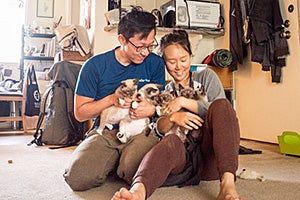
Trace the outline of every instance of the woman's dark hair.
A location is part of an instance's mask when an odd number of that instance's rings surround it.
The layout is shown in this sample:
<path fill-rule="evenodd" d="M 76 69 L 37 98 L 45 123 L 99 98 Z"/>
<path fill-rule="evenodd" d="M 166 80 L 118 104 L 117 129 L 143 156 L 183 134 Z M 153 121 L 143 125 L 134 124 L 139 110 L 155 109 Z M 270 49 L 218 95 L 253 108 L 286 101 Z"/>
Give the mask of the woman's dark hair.
<path fill-rule="evenodd" d="M 180 45 L 183 48 L 191 55 L 192 55 L 191 45 L 189 39 L 187 32 L 184 30 L 173 30 L 173 31 L 174 32 L 167 34 L 161 38 L 160 43 L 160 55 L 163 56 L 164 56 L 164 51 L 169 45 L 176 44 Z"/>
<path fill-rule="evenodd" d="M 156 30 L 156 20 L 154 15 L 148 12 L 144 11 L 143 11 L 141 7 L 133 7 L 131 11 L 121 18 L 121 19 L 118 26 L 118 34 L 122 34 L 126 39 L 127 41 L 135 35 L 137 34 L 141 34 L 141 39 L 146 38 L 152 30 Z"/>

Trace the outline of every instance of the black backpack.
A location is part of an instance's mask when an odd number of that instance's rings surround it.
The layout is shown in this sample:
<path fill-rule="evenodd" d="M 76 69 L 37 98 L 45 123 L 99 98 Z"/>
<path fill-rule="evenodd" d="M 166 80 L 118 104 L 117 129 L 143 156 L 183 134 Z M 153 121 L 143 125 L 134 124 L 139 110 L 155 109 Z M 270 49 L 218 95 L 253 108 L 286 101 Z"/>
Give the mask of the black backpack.
<path fill-rule="evenodd" d="M 49 71 L 48 76 L 52 79 L 52 83 L 50 87 L 46 90 L 42 97 L 39 116 L 35 133 L 34 134 L 34 139 L 28 144 L 30 145 L 34 143 L 38 145 L 58 145 L 57 149 L 58 148 L 72 146 L 76 144 L 84 138 L 84 134 L 83 123 L 76 120 L 74 116 L 74 92 L 76 83 L 81 66 L 70 62 L 63 61 L 53 65 Z M 41 126 L 44 120 L 46 115 L 45 123 L 43 129 Z"/>

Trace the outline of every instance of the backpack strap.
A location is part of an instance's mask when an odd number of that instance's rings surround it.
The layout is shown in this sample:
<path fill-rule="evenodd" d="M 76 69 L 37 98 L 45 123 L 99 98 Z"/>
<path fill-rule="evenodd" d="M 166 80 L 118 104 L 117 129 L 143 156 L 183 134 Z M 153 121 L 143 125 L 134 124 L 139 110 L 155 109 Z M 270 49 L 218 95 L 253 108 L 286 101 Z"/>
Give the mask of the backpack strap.
<path fill-rule="evenodd" d="M 38 145 L 38 146 L 42 146 L 43 145 L 41 141 L 42 140 L 43 130 L 41 128 L 42 123 L 46 114 L 46 107 L 48 98 L 50 93 L 53 89 L 53 86 L 47 88 L 43 95 L 41 100 L 40 111 L 36 128 L 35 132 L 33 136 L 34 136 L 34 139 L 27 145 L 32 145 L 34 143 Z M 39 133 L 40 131 L 40 135 Z"/>
<path fill-rule="evenodd" d="M 73 109 L 74 111 L 74 104 L 70 102 L 73 102 L 74 100 L 73 91 L 69 88 L 64 88 L 66 96 L 66 101 L 68 117 L 71 125 L 73 129 L 73 130 L 78 131 L 77 128 L 76 124 L 78 123 L 75 119 L 74 113 Z"/>
<path fill-rule="evenodd" d="M 54 147 L 49 147 L 49 149 L 56 149 L 63 148 L 75 145 L 78 141 L 79 139 L 83 139 L 83 130 L 81 126 L 79 124 L 81 123 L 77 121 L 74 115 L 74 107 L 72 102 L 74 101 L 74 95 L 72 89 L 68 87 L 67 83 L 63 81 L 60 81 L 59 85 L 64 84 L 65 84 L 64 91 L 65 91 L 66 101 L 65 100 L 67 110 L 67 114 L 70 125 L 71 125 L 74 132 L 73 131 L 71 138 L 69 134 L 70 139 L 69 137 L 68 140 L 68 144 L 63 145 Z M 81 136 L 77 138 L 76 138 L 75 134 L 80 134 Z"/>
<path fill-rule="evenodd" d="M 82 139 L 82 135 L 83 129 L 80 122 L 77 121 L 74 114 L 74 104 L 72 103 L 74 100 L 74 95 L 72 89 L 68 88 L 63 88 L 65 89 L 66 99 L 66 104 L 68 116 L 68 118 L 73 130 L 74 130 L 74 136 L 76 133 L 76 135 L 80 134 L 80 137 L 77 137 L 71 138 L 70 145 L 73 145 L 77 143 L 79 139 Z"/>

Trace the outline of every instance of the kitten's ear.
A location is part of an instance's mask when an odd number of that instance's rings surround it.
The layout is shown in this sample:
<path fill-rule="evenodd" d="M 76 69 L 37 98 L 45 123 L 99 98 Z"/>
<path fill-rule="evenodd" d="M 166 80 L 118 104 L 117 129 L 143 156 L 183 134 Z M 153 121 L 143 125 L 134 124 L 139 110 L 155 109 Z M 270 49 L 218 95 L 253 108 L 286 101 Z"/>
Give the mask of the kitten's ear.
<path fill-rule="evenodd" d="M 184 88 L 180 83 L 179 85 L 179 90 L 185 89 Z"/>
<path fill-rule="evenodd" d="M 137 85 L 139 81 L 138 77 L 137 79 L 136 77 L 133 81 L 135 85 Z"/>
<path fill-rule="evenodd" d="M 156 85 L 158 89 L 160 89 L 164 86 L 161 84 L 154 84 Z"/>
<path fill-rule="evenodd" d="M 200 89 L 200 94 L 205 95 L 206 93 L 204 86 L 203 84 Z"/>
<path fill-rule="evenodd" d="M 126 85 L 126 81 L 122 80 L 124 81 L 121 81 L 120 86 L 125 87 Z"/>

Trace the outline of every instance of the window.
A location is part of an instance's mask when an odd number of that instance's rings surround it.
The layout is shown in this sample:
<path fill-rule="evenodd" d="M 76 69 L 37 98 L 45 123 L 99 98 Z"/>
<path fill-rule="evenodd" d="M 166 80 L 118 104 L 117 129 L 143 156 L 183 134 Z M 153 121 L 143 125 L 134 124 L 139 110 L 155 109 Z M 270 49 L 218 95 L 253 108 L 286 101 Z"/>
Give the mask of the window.
<path fill-rule="evenodd" d="M 0 12 L 0 28 L 1 26 L 0 35 L 0 45 L 1 43 L 0 52 L 0 62 L 8 62 L 19 63 L 21 56 L 21 44 L 22 26 L 25 20 L 25 10 L 24 8 L 25 0 L 7 0 L 5 1 L 1 1 Z"/>

